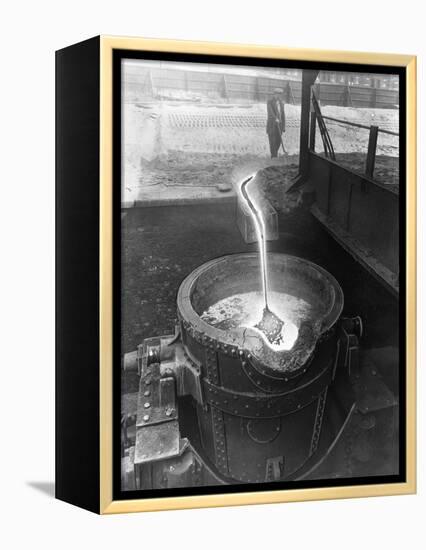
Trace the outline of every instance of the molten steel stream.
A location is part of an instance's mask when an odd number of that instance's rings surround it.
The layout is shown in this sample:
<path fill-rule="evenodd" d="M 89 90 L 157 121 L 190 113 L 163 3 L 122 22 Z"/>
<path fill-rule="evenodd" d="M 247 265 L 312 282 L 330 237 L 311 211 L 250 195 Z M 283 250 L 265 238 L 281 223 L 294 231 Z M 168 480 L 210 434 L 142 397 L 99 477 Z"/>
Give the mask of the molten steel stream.
<path fill-rule="evenodd" d="M 248 194 L 247 185 L 253 180 L 254 176 L 251 176 L 242 182 L 240 190 L 242 195 L 250 210 L 251 215 L 255 225 L 259 243 L 260 263 L 261 263 L 262 279 L 265 309 L 269 309 L 268 302 L 267 268 L 266 255 L 266 248 L 265 229 L 263 219 L 260 212 Z"/>
<path fill-rule="evenodd" d="M 260 210 L 248 193 L 248 184 L 253 180 L 254 176 L 251 176 L 244 180 L 240 188 L 241 194 L 249 209 L 254 222 L 259 243 L 260 264 L 261 266 L 264 301 L 264 308 L 262 318 L 255 328 L 261 331 L 266 337 L 270 343 L 277 344 L 281 342 L 282 338 L 282 330 L 285 323 L 280 319 L 269 309 L 268 298 L 268 280 L 267 271 L 266 242 L 265 227 L 262 215 Z"/>

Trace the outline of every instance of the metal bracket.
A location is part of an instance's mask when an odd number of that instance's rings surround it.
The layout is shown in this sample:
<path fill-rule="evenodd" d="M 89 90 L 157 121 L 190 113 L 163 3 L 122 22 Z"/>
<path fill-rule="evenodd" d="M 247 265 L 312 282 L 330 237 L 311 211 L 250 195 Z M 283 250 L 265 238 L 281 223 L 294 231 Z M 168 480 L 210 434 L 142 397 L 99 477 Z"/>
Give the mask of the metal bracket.
<path fill-rule="evenodd" d="M 180 436 L 176 398 L 175 380 L 173 376 L 162 377 L 159 363 L 150 363 L 144 360 L 139 392 L 136 423 L 135 464 L 140 464 L 159 460 L 179 454 L 182 444 Z"/>
<path fill-rule="evenodd" d="M 268 458 L 266 464 L 266 477 L 265 481 L 279 481 L 285 477 L 284 471 L 285 471 L 285 456 L 278 456 L 280 457 Z"/>
<path fill-rule="evenodd" d="M 178 456 L 183 452 L 185 440 L 180 437 L 177 397 L 181 395 L 192 395 L 198 402 L 202 402 L 202 397 L 199 367 L 185 354 L 177 334 L 159 338 L 147 338 L 138 348 L 138 364 L 141 377 L 139 389 L 136 422 L 135 465 L 139 465 Z"/>
<path fill-rule="evenodd" d="M 363 326 L 361 317 L 357 316 L 353 318 L 343 318 L 340 325 L 341 331 L 341 338 L 343 346 L 344 358 L 344 366 L 347 370 L 349 377 L 358 376 L 360 368 L 359 351 L 359 341 L 363 333 Z"/>

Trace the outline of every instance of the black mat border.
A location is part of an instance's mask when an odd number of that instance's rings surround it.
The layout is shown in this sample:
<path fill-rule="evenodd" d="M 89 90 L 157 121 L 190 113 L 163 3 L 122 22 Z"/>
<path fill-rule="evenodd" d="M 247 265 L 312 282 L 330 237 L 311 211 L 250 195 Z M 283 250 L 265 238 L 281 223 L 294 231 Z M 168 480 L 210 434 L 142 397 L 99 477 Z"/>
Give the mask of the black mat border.
<path fill-rule="evenodd" d="M 406 367 L 406 122 L 406 67 L 361 64 L 301 61 L 277 59 L 178 53 L 114 49 L 113 54 L 113 189 L 113 500 L 145 499 L 176 496 L 191 496 L 256 492 L 297 489 L 303 489 L 400 483 L 406 481 L 406 368 L 400 369 L 399 383 L 400 445 L 399 461 L 400 471 L 398 475 L 361 477 L 312 481 L 299 481 L 245 484 L 225 486 L 127 491 L 121 491 L 121 450 L 120 443 L 121 421 L 121 228 L 121 65 L 123 59 L 132 59 L 238 65 L 243 66 L 292 68 L 331 71 L 364 72 L 374 74 L 391 74 L 399 76 L 399 169 L 400 179 L 399 183 L 400 195 L 399 229 L 400 245 L 400 291 L 399 306 L 400 366 Z"/>

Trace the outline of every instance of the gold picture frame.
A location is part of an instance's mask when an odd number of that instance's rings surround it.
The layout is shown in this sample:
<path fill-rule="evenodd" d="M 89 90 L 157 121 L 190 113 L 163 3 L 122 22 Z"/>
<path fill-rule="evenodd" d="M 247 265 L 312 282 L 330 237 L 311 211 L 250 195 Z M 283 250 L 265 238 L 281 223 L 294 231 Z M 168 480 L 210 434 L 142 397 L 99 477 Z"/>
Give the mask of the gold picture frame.
<path fill-rule="evenodd" d="M 99 513 L 103 514 L 273 503 L 408 494 L 416 492 L 416 56 L 408 55 L 303 49 L 270 46 L 263 46 L 105 36 L 101 36 L 99 45 L 100 59 L 100 92 L 99 195 L 99 417 L 100 421 L 99 458 Z M 400 67 L 406 69 L 406 183 L 406 247 L 407 253 L 406 290 L 406 327 L 406 481 L 400 483 L 357 485 L 262 491 L 226 494 L 213 494 L 121 500 L 113 500 L 113 348 L 113 179 L 113 50 L 138 50 L 146 52 L 172 52 L 178 54 L 198 54 L 258 58 L 261 65 L 262 58 L 318 62 L 341 63 Z"/>

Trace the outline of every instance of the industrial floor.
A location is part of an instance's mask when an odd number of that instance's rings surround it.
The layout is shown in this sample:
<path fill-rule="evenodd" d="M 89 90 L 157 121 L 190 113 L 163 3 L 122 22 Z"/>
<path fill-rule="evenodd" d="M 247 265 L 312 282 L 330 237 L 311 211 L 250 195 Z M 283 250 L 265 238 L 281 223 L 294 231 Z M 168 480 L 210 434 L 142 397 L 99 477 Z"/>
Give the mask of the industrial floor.
<path fill-rule="evenodd" d="M 179 196 L 187 185 L 191 195 L 214 196 L 214 185 L 222 180 L 227 181 L 234 165 L 250 159 L 263 159 L 268 160 L 270 156 L 266 131 L 266 103 L 238 104 L 219 104 L 214 101 L 201 102 L 160 100 L 125 104 L 124 114 L 125 140 L 124 144 L 125 168 L 122 192 L 123 204 L 131 206 L 140 202 Z M 323 115 L 328 116 L 327 125 L 338 161 L 356 171 L 364 172 L 370 132 L 336 122 L 341 119 L 365 125 L 377 124 L 380 128 L 399 132 L 398 109 L 357 108 L 326 105 L 321 107 Z M 398 184 L 398 137 L 380 133 L 377 145 L 375 178 L 386 184 Z M 284 145 L 290 156 L 298 156 L 300 141 L 300 106 L 287 103 L 285 107 L 286 115 L 286 130 L 283 136 Z M 316 150 L 320 154 L 323 150 L 320 133 L 317 125 Z"/>
<path fill-rule="evenodd" d="M 356 412 L 337 446 L 315 474 L 317 478 L 348 477 L 393 474 L 398 472 L 398 301 L 330 237 L 302 204 L 279 213 L 279 239 L 268 243 L 268 250 L 296 255 L 312 261 L 328 270 L 340 283 L 345 297 L 344 316 L 360 315 L 364 324 L 364 336 L 361 343 L 363 372 L 362 380 L 358 381 L 359 390 L 362 395 L 370 393 L 373 401 L 378 392 L 385 392 L 380 398 L 384 406 L 379 410 L 364 404 L 363 412 Z M 123 210 L 122 219 L 122 328 L 122 354 L 134 350 L 145 338 L 173 333 L 176 317 L 176 293 L 181 282 L 192 270 L 210 259 L 227 254 L 255 250 L 256 246 L 245 243 L 236 225 L 236 204 L 234 198 L 213 204 L 209 203 L 175 206 L 170 205 Z M 123 412 L 132 413 L 138 388 L 138 376 L 131 373 L 122 374 L 122 389 Z M 370 384 L 369 379 L 372 383 L 370 391 L 364 387 Z"/>

